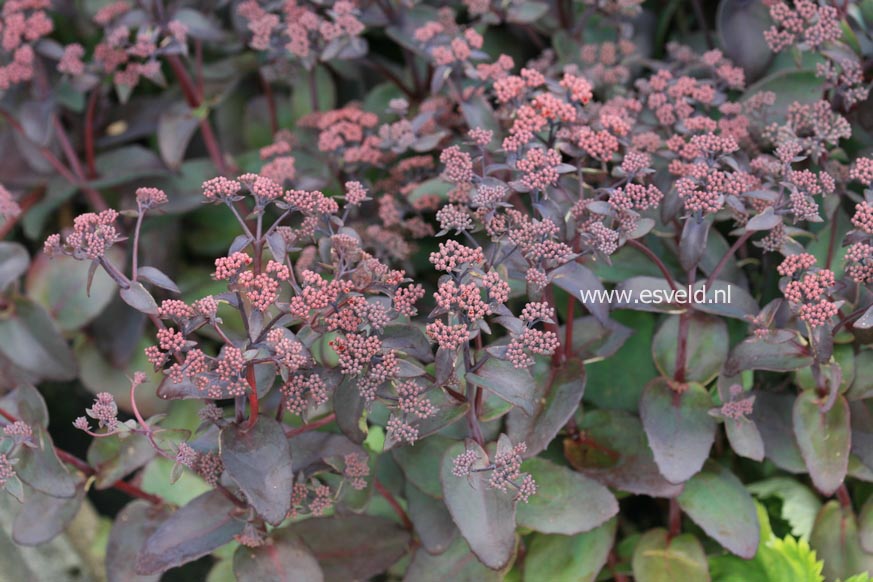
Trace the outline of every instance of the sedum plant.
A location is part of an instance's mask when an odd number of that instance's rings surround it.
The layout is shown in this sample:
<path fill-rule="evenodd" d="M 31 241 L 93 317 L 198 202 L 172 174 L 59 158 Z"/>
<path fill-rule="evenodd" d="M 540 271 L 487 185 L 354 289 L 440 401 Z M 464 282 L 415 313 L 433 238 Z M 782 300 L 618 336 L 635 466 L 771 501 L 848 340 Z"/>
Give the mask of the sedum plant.
<path fill-rule="evenodd" d="M 868 131 L 870 3 L 795 1 L 689 3 L 699 33 L 691 34 L 683 3 L 634 1 L 406 3 L 389 2 L 85 2 L 10 0 L 0 10 L 0 113 L 3 117 L 0 222 L 0 265 L 0 485 L 11 498 L 13 541 L 38 546 L 62 534 L 81 509 L 110 487 L 133 499 L 107 514 L 107 539 L 99 550 L 108 580 L 157 579 L 172 569 L 213 580 L 475 579 L 576 580 L 866 580 L 873 567 L 873 450 L 869 449 L 873 311 L 873 142 Z M 79 411 L 60 408 L 58 388 L 75 395 Z"/>

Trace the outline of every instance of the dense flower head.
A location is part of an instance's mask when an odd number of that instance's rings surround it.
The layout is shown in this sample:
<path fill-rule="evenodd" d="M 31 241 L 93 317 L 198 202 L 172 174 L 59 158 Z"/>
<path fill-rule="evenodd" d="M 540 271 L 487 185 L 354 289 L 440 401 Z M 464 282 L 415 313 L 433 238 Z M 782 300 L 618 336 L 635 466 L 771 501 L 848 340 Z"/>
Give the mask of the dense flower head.
<path fill-rule="evenodd" d="M 88 213 L 77 216 L 74 220 L 72 231 L 62 240 L 60 235 L 52 235 L 46 241 L 44 249 L 50 256 L 61 253 L 70 255 L 76 258 L 92 260 L 103 258 L 110 247 L 123 239 L 115 224 L 119 214 L 115 210 L 109 209 L 98 213 Z"/>

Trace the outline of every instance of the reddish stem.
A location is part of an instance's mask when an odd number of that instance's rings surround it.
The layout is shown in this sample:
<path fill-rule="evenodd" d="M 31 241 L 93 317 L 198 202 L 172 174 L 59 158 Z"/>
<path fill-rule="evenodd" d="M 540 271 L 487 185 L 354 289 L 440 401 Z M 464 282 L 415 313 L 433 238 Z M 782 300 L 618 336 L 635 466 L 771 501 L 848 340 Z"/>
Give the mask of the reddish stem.
<path fill-rule="evenodd" d="M 300 434 L 314 430 L 326 425 L 334 421 L 336 417 L 335 413 L 331 413 L 326 416 L 314 422 L 295 428 L 286 430 L 286 438 L 292 438 Z"/>
<path fill-rule="evenodd" d="M 258 74 L 266 102 L 268 111 L 271 132 L 274 136 L 279 131 L 279 124 L 276 103 L 274 93 L 272 87 L 266 78 L 260 72 Z"/>
<path fill-rule="evenodd" d="M 405 529 L 409 531 L 413 530 L 413 525 L 408 515 L 390 491 L 378 480 L 374 478 L 374 486 L 376 490 L 389 504 L 402 522 Z"/>
<path fill-rule="evenodd" d="M 727 262 L 736 252 L 752 235 L 754 231 L 746 231 L 741 237 L 737 239 L 727 252 L 722 257 L 719 262 L 706 280 L 706 285 L 707 289 L 710 287 L 727 263 Z"/>
<path fill-rule="evenodd" d="M 653 253 L 649 248 L 635 240 L 628 240 L 627 244 L 641 252 L 655 264 L 664 276 L 672 291 L 677 291 L 677 286 L 673 277 L 665 265 L 658 256 Z"/>
<path fill-rule="evenodd" d="M 256 424 L 259 412 L 259 401 L 257 391 L 255 372 L 255 368 L 253 364 L 248 364 L 246 372 L 246 378 L 250 388 L 248 395 L 250 410 L 249 417 L 242 429 L 244 431 L 250 430 Z"/>
<path fill-rule="evenodd" d="M 87 178 L 92 179 L 97 177 L 94 137 L 96 108 L 99 98 L 100 91 L 98 86 L 90 94 L 87 106 L 85 118 L 84 144 L 87 173 Z"/>
<path fill-rule="evenodd" d="M 75 183 L 79 183 L 88 200 L 90 205 L 97 211 L 102 211 L 110 208 L 99 192 L 93 188 L 86 186 L 87 178 L 77 154 L 71 144 L 63 126 L 58 118 L 54 115 L 53 123 L 62 149 L 74 174 L 77 179 Z"/>
<path fill-rule="evenodd" d="M 679 506 L 678 501 L 674 498 L 669 499 L 669 514 L 668 518 L 669 522 L 669 531 L 668 535 L 670 539 L 674 538 L 681 533 L 681 509 Z"/>
<path fill-rule="evenodd" d="M 202 104 L 202 100 L 196 87 L 187 70 L 178 55 L 168 55 L 166 59 L 179 83 L 180 87 L 188 105 L 193 109 L 198 109 Z M 207 117 L 203 117 L 199 123 L 201 134 L 211 159 L 219 172 L 224 175 L 232 174 L 230 169 Z"/>
<path fill-rule="evenodd" d="M 852 508 L 852 502 L 847 487 L 843 482 L 836 491 L 836 495 L 838 500 L 840 504 L 843 508 Z"/>

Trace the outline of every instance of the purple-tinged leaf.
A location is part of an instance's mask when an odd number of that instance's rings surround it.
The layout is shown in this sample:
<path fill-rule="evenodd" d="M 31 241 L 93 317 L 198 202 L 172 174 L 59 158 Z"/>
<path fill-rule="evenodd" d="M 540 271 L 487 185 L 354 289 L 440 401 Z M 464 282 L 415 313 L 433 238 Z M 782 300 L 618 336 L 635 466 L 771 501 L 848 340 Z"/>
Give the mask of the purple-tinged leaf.
<path fill-rule="evenodd" d="M 157 133 L 158 150 L 163 161 L 171 169 L 178 169 L 183 161 L 189 144 L 198 129 L 200 121 L 187 104 L 182 101 L 177 101 L 161 112 L 158 122 Z"/>
<path fill-rule="evenodd" d="M 519 409 L 510 410 L 507 420 L 507 434 L 513 442 L 525 442 L 527 446 L 526 457 L 535 456 L 545 449 L 575 413 L 581 401 L 584 392 L 586 379 L 584 366 L 579 360 L 574 358 L 565 362 L 561 368 L 550 370 L 547 382 L 537 382 L 533 398 L 535 408 L 533 414 L 529 415 Z"/>
<path fill-rule="evenodd" d="M 632 276 L 618 283 L 613 296 L 612 309 L 631 309 L 639 311 L 646 311 L 660 313 L 675 313 L 683 309 L 666 301 L 674 297 L 676 292 L 672 289 L 666 279 L 649 276 Z M 641 301 L 641 297 L 651 296 L 652 300 Z M 654 299 L 665 300 L 655 302 Z"/>
<path fill-rule="evenodd" d="M 252 548 L 241 545 L 236 551 L 233 558 L 233 570 L 239 582 L 323 582 L 324 575 L 318 562 L 301 539 L 293 536 L 278 536 L 260 547 Z"/>
<path fill-rule="evenodd" d="M 721 319 L 697 313 L 692 313 L 680 316 L 670 316 L 665 319 L 655 334 L 652 345 L 652 351 L 655 364 L 663 375 L 675 379 L 677 370 L 677 352 L 683 316 L 687 321 L 685 360 L 682 364 L 684 371 L 683 381 L 707 384 L 717 375 L 727 357 L 729 349 L 729 337 L 726 323 Z"/>
<path fill-rule="evenodd" d="M 161 288 L 177 294 L 181 293 L 181 291 L 175 282 L 168 276 L 157 268 L 149 266 L 143 266 L 138 269 L 138 278 Z"/>
<path fill-rule="evenodd" d="M 431 554 L 441 554 L 447 550 L 458 535 L 458 531 L 445 505 L 442 501 L 423 492 L 410 482 L 406 481 L 405 490 L 409 516 L 414 526 L 415 530 L 425 549 Z"/>
<path fill-rule="evenodd" d="M 32 426 L 39 425 L 43 428 L 48 427 L 49 419 L 46 404 L 41 394 L 34 386 L 23 384 L 0 397 L 0 407 L 19 419 Z"/>
<path fill-rule="evenodd" d="M 351 440 L 359 444 L 363 442 L 367 435 L 367 426 L 364 417 L 365 402 L 358 389 L 355 382 L 349 379 L 344 379 L 334 391 L 333 401 L 337 424 L 342 432 Z"/>
<path fill-rule="evenodd" d="M 300 434 L 288 440 L 295 473 L 305 472 L 311 467 L 318 469 L 323 467 L 322 461 L 331 457 L 342 457 L 348 454 L 359 454 L 363 452 L 363 448 L 341 435 L 317 431 L 312 431 Z"/>
<path fill-rule="evenodd" d="M 612 493 L 598 482 L 568 468 L 541 458 L 533 458 L 523 462 L 522 471 L 529 472 L 537 484 L 537 493 L 529 499 L 527 503 L 519 503 L 516 510 L 518 525 L 543 533 L 571 535 L 589 531 L 601 525 L 618 513 L 618 503 Z"/>
<path fill-rule="evenodd" d="M 89 464 L 96 470 L 94 486 L 98 489 L 104 489 L 110 487 L 116 482 L 144 465 L 153 458 L 156 454 L 150 442 L 144 435 L 130 434 L 124 439 L 116 437 L 93 439 L 89 447 L 86 458 Z"/>
<path fill-rule="evenodd" d="M 755 423 L 763 439 L 766 458 L 773 462 L 776 466 L 791 473 L 806 473 L 806 468 L 794 435 L 792 415 L 792 407 L 795 395 L 786 393 L 756 392 L 754 408 L 750 419 Z"/>
<path fill-rule="evenodd" d="M 41 306 L 29 299 L 24 297 L 15 299 L 9 312 L 0 317 L 0 350 L 15 366 L 40 378 L 55 380 L 70 380 L 76 377 L 77 369 L 75 358 L 66 341 L 48 314 Z"/>
<path fill-rule="evenodd" d="M 291 496 L 294 474 L 292 469 L 290 448 L 281 425 L 271 418 L 260 416 L 253 428 L 246 430 L 238 425 L 230 425 L 221 431 L 220 440 L 220 453 L 226 472 L 239 486 L 245 494 L 248 501 L 265 520 L 274 525 L 284 520 L 290 508 Z"/>
<path fill-rule="evenodd" d="M 458 442 L 447 450 L 442 460 L 440 474 L 446 505 L 455 523 L 472 550 L 485 565 L 495 570 L 503 568 L 510 562 L 515 552 L 516 540 L 515 528 L 516 518 L 516 506 L 512 492 L 504 492 L 489 488 L 487 472 L 471 472 L 469 477 L 456 477 L 453 473 L 453 461 L 455 457 L 470 449 L 478 451 L 479 459 L 473 466 L 474 470 L 487 466 L 487 454 L 472 440 L 465 443 Z"/>
<path fill-rule="evenodd" d="M 58 458 L 51 438 L 43 427 L 33 427 L 33 439 L 37 446 L 33 447 L 23 447 L 20 452 L 15 470 L 18 476 L 22 481 L 36 490 L 51 497 L 64 498 L 73 498 L 77 493 L 77 487 L 76 480 Z"/>
<path fill-rule="evenodd" d="M 594 410 L 583 415 L 578 427 L 584 434 L 586 438 L 575 440 L 569 437 L 564 440 L 564 454 L 570 464 L 577 470 L 613 488 L 636 494 L 658 497 L 675 497 L 681 490 L 681 485 L 670 484 L 659 472 L 639 419 L 627 412 L 615 410 Z"/>
<path fill-rule="evenodd" d="M 0 291 L 4 290 L 11 283 L 18 280 L 27 270 L 30 263 L 30 258 L 26 248 L 22 245 L 16 242 L 0 241 Z"/>
<path fill-rule="evenodd" d="M 446 451 L 458 442 L 440 435 L 435 435 L 429 438 L 417 442 L 414 447 L 399 447 L 392 450 L 392 455 L 408 481 L 424 493 L 435 498 L 442 499 L 443 495 L 442 486 L 440 479 L 440 466 Z"/>
<path fill-rule="evenodd" d="M 26 282 L 27 295 L 46 309 L 63 331 L 77 330 L 94 320 L 110 303 L 115 295 L 117 286 L 102 268 L 94 271 L 89 293 L 88 281 L 94 262 L 80 261 L 65 255 L 50 258 L 44 254 L 39 254 L 35 259 L 27 275 Z M 119 249 L 110 249 L 109 254 L 115 264 L 122 254 L 114 252 Z"/>
<path fill-rule="evenodd" d="M 480 562 L 472 552 L 464 539 L 460 536 L 456 536 L 447 550 L 437 555 L 431 555 L 424 546 L 416 549 L 403 582 L 503 582 L 509 567 L 499 570 L 490 569 Z"/>
<path fill-rule="evenodd" d="M 859 572 L 873 571 L 873 554 L 866 553 L 861 545 L 856 517 L 851 507 L 841 507 L 838 501 L 833 500 L 823 505 L 816 518 L 809 540 L 811 546 L 816 552 L 816 558 L 824 562 L 823 574 L 826 580 L 835 580 L 846 579 Z"/>
<path fill-rule="evenodd" d="M 850 415 L 848 403 L 843 395 L 839 395 L 831 408 L 826 412 L 822 410 L 820 400 L 814 391 L 803 391 L 796 399 L 793 408 L 793 422 L 795 438 L 813 483 L 817 489 L 825 495 L 832 495 L 843 482 L 847 473 L 851 441 Z"/>
<path fill-rule="evenodd" d="M 762 231 L 768 231 L 779 225 L 781 225 L 783 221 L 782 217 L 775 214 L 772 206 L 768 206 L 764 211 L 756 215 L 749 220 L 745 228 L 747 232 Z"/>
<path fill-rule="evenodd" d="M 755 422 L 750 419 L 739 419 L 725 418 L 724 424 L 727 437 L 732 449 L 737 455 L 761 462 L 765 455 L 765 448 L 763 439 Z"/>
<path fill-rule="evenodd" d="M 632 560 L 633 575 L 635 582 L 710 582 L 709 568 L 704 550 L 697 538 L 690 534 L 683 534 L 671 538 L 666 530 L 661 528 L 648 531 L 642 535 L 635 547 Z"/>
<path fill-rule="evenodd" d="M 136 560 L 136 572 L 142 575 L 157 574 L 197 559 L 210 553 L 229 542 L 244 529 L 245 522 L 234 515 L 236 507 L 216 489 L 199 496 L 164 520 L 156 530 L 146 540 Z"/>
<path fill-rule="evenodd" d="M 687 384 L 684 390 L 680 392 L 672 389 L 666 380 L 659 378 L 649 383 L 644 390 L 640 402 L 640 416 L 656 462 L 662 475 L 672 483 L 683 483 L 700 470 L 707 458 L 715 436 L 716 422 L 708 413 L 712 405 L 711 397 L 704 387 L 696 383 Z"/>
<path fill-rule="evenodd" d="M 700 219 L 692 216 L 685 220 L 679 246 L 679 252 L 680 264 L 685 271 L 689 271 L 693 269 L 697 266 L 706 250 L 708 234 L 712 223 L 710 220 Z"/>
<path fill-rule="evenodd" d="M 744 0 L 722 0 L 717 7 L 716 27 L 720 42 L 727 56 L 735 63 L 744 69 L 747 80 L 755 80 L 766 72 L 774 56 L 767 43 L 764 32 L 772 25 L 766 4 Z"/>
<path fill-rule="evenodd" d="M 873 554 L 873 497 L 868 497 L 861 509 L 858 521 L 859 527 L 859 538 L 861 546 L 865 552 Z"/>
<path fill-rule="evenodd" d="M 705 293 L 699 293 L 703 296 L 702 301 L 695 301 L 693 308 L 701 312 L 724 317 L 745 320 L 750 316 L 758 315 L 760 308 L 754 298 L 743 288 L 736 284 L 721 280 L 717 280 L 705 289 Z M 695 293 L 704 288 L 706 282 L 699 282 L 692 287 Z"/>
<path fill-rule="evenodd" d="M 853 327 L 859 329 L 870 329 L 873 325 L 873 305 L 864 312 L 864 314 L 853 323 Z"/>
<path fill-rule="evenodd" d="M 385 518 L 365 515 L 345 515 L 325 518 L 317 518 L 295 523 L 277 532 L 280 537 L 290 536 L 302 539 L 320 564 L 326 580 L 367 580 L 386 571 L 408 551 L 411 540 L 410 535 L 395 522 Z"/>
<path fill-rule="evenodd" d="M 116 516 L 110 531 L 106 551 L 106 569 L 109 582 L 157 582 L 160 578 L 160 574 L 138 575 L 135 570 L 138 555 L 147 539 L 152 535 L 162 522 L 172 514 L 167 506 L 155 506 L 142 500 L 135 500 L 126 505 Z"/>
<path fill-rule="evenodd" d="M 808 347 L 802 345 L 795 339 L 777 343 L 772 343 L 754 338 L 749 338 L 735 346 L 724 365 L 723 373 L 729 376 L 734 376 L 745 370 L 763 370 L 781 372 L 791 371 L 810 366 L 813 362 Z"/>
<path fill-rule="evenodd" d="M 158 307 L 154 298 L 145 288 L 142 284 L 136 281 L 130 281 L 130 287 L 120 290 L 120 295 L 123 301 L 138 311 L 150 315 L 156 315 L 158 312 Z"/>
<path fill-rule="evenodd" d="M 594 317 L 604 325 L 608 324 L 610 304 L 605 300 L 605 289 L 599 277 L 588 268 L 574 261 L 565 264 L 552 271 L 550 275 L 551 282 L 575 298 L 580 300 Z M 595 297 L 583 298 L 582 291 L 590 292 L 592 296 L 598 293 L 604 293 L 604 300 L 598 302 Z"/>
<path fill-rule="evenodd" d="M 419 432 L 419 439 L 423 439 L 457 422 L 465 416 L 470 407 L 469 402 L 460 403 L 450 397 L 443 390 L 433 390 L 427 393 L 432 405 L 437 409 L 437 413 L 429 418 L 416 421 L 415 426 Z M 383 450 L 390 450 L 399 444 L 389 435 L 385 441 Z"/>
<path fill-rule="evenodd" d="M 502 399 L 522 409 L 529 415 L 533 415 L 535 411 L 534 402 L 535 381 L 527 369 L 517 368 L 509 361 L 490 357 L 475 373 L 466 373 L 466 382 L 488 389 Z"/>
<path fill-rule="evenodd" d="M 678 498 L 679 505 L 686 514 L 709 535 L 734 554 L 750 560 L 758 550 L 760 529 L 757 512 L 754 501 L 740 480 L 728 470 L 715 462 L 708 462 L 704 469 L 686 482 L 682 493 Z"/>
<path fill-rule="evenodd" d="M 25 495 L 25 502 L 15 519 L 12 530 L 12 538 L 18 544 L 25 546 L 34 546 L 42 544 L 51 540 L 61 533 L 78 512 L 85 495 L 84 487 L 77 487 L 76 496 L 69 498 L 62 498 L 52 497 L 36 491 L 28 491 Z"/>

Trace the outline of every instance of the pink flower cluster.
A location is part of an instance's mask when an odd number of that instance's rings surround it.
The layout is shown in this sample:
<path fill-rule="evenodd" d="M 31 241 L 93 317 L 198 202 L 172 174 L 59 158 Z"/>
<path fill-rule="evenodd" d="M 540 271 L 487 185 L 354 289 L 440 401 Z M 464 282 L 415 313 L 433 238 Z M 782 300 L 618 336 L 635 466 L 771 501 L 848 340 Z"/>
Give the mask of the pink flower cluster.
<path fill-rule="evenodd" d="M 4 91 L 17 84 L 29 81 L 33 78 L 35 54 L 33 46 L 40 39 L 53 31 L 53 24 L 46 11 L 52 7 L 51 0 L 7 0 L 3 5 L 0 15 L 0 62 L 0 90 Z"/>
<path fill-rule="evenodd" d="M 115 225 L 118 215 L 115 210 L 109 209 L 98 213 L 88 213 L 77 216 L 74 220 L 73 229 L 64 239 L 58 234 L 51 235 L 45 240 L 44 251 L 51 256 L 62 254 L 70 255 L 78 259 L 97 260 L 103 258 L 110 247 L 123 239 Z"/>

